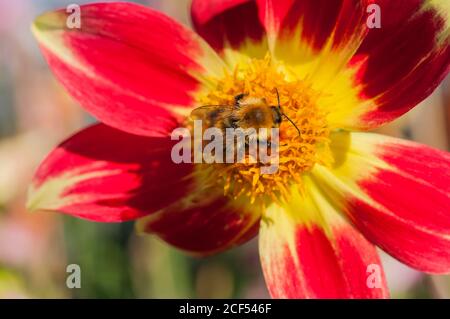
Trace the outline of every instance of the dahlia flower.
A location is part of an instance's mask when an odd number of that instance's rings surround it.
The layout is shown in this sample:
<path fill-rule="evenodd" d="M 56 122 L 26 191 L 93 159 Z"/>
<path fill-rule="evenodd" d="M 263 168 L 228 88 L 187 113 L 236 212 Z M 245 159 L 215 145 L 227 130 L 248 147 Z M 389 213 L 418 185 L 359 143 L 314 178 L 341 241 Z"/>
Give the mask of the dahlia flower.
<path fill-rule="evenodd" d="M 139 232 L 155 234 L 171 245 L 195 255 L 207 255 L 220 252 L 241 244 L 259 234 L 259 252 L 267 287 L 274 298 L 384 298 L 389 296 L 376 246 L 411 267 L 430 273 L 450 272 L 450 157 L 448 153 L 412 142 L 366 132 L 396 119 L 432 93 L 449 71 L 450 51 L 450 2 L 445 0 L 375 1 L 381 9 L 381 28 L 368 28 L 368 0 L 193 0 L 192 19 L 195 32 L 157 11 L 130 2 L 81 5 L 81 28 L 67 28 L 67 10 L 46 13 L 34 20 L 33 31 L 51 69 L 70 94 L 100 122 L 77 133 L 54 149 L 38 168 L 30 188 L 29 209 L 55 211 L 98 222 L 119 222 L 136 220 Z M 298 126 L 300 133 L 286 120 L 280 127 L 279 169 L 275 174 L 262 175 L 257 165 L 173 163 L 170 156 L 174 142 L 170 137 L 172 129 L 188 125 L 191 111 L 200 105 L 229 103 L 240 93 L 263 97 L 272 105 L 277 105 L 276 89 L 285 114 Z M 378 285 L 368 277 L 380 266 Z"/>

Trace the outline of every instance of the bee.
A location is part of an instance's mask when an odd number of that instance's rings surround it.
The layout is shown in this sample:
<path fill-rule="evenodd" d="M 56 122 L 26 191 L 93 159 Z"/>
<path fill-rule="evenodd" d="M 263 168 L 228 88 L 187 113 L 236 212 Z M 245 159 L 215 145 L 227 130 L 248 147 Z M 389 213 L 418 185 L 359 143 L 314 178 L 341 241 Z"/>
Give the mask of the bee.
<path fill-rule="evenodd" d="M 300 131 L 296 125 L 287 115 L 282 112 L 278 90 L 276 90 L 278 105 L 274 106 L 269 104 L 264 97 L 257 97 L 243 93 L 235 96 L 233 105 L 207 105 L 196 108 L 191 113 L 191 118 L 202 120 L 206 127 L 216 127 L 224 132 L 228 128 L 240 128 L 244 130 L 252 128 L 256 130 L 263 128 L 270 129 L 279 127 L 284 117 L 295 127 L 300 135 Z"/>

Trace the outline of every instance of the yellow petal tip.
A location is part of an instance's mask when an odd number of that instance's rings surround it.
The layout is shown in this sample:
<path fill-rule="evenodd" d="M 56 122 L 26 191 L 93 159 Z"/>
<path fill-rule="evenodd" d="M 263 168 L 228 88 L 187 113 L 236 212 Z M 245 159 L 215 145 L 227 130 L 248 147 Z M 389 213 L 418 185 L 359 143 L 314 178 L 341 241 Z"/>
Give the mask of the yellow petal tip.
<path fill-rule="evenodd" d="M 39 32 L 52 30 L 64 28 L 66 27 L 66 17 L 64 13 L 60 11 L 53 11 L 47 12 L 42 14 L 35 19 L 32 25 L 32 30 L 35 32 Z"/>

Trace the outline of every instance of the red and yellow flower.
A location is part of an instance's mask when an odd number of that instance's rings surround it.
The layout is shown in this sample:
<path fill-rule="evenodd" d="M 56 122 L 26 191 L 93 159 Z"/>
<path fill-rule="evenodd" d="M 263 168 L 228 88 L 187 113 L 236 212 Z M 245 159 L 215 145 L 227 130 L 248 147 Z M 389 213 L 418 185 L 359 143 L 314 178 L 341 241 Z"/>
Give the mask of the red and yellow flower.
<path fill-rule="evenodd" d="M 192 4 L 193 24 L 199 35 L 157 11 L 129 3 L 90 4 L 81 7 L 81 29 L 67 29 L 65 10 L 46 13 L 35 20 L 33 31 L 52 70 L 69 92 L 100 122 L 78 133 L 57 147 L 41 164 L 31 185 L 29 209 L 56 211 L 95 221 L 114 222 L 137 220 L 137 228 L 142 232 L 156 234 L 172 245 L 197 255 L 216 253 L 246 242 L 259 233 L 261 261 L 269 291 L 273 297 L 302 298 L 382 298 L 388 296 L 384 275 L 380 274 L 381 285 L 373 287 L 367 284 L 367 266 L 380 263 L 375 245 L 409 266 L 430 273 L 450 272 L 450 154 L 420 144 L 364 132 L 396 119 L 430 94 L 448 73 L 450 57 L 450 2 L 443 0 L 376 1 L 382 12 L 382 29 L 369 29 L 366 24 L 368 0 L 194 0 Z M 258 167 L 241 164 L 176 164 L 171 161 L 171 130 L 185 124 L 191 111 L 199 105 L 229 103 L 236 94 L 244 92 L 264 97 L 276 105 L 275 88 L 279 91 L 284 112 L 300 127 L 301 139 L 290 123 L 281 124 L 280 170 L 274 175 L 261 175 Z"/>

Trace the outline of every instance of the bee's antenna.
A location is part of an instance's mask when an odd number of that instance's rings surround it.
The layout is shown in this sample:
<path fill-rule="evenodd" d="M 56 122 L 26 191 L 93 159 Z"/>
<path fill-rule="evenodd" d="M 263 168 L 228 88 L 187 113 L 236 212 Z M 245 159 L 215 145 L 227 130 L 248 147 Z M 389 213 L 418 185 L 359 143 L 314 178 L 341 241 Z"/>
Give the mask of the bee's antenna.
<path fill-rule="evenodd" d="M 277 88 L 275 88 L 277 96 L 278 106 L 278 107 L 281 111 L 281 106 L 279 93 Z"/>
<path fill-rule="evenodd" d="M 286 117 L 286 118 L 296 129 L 298 132 L 300 138 L 301 136 L 301 132 L 297 126 L 286 114 L 282 113 L 282 115 Z"/>
<path fill-rule="evenodd" d="M 297 126 L 287 115 L 282 112 L 280 113 L 284 116 L 285 116 L 288 121 L 295 127 L 298 132 L 298 133 L 301 138 L 301 132 Z M 275 88 L 277 96 L 278 106 L 278 107 L 281 111 L 281 106 L 279 93 L 277 88 Z"/>

